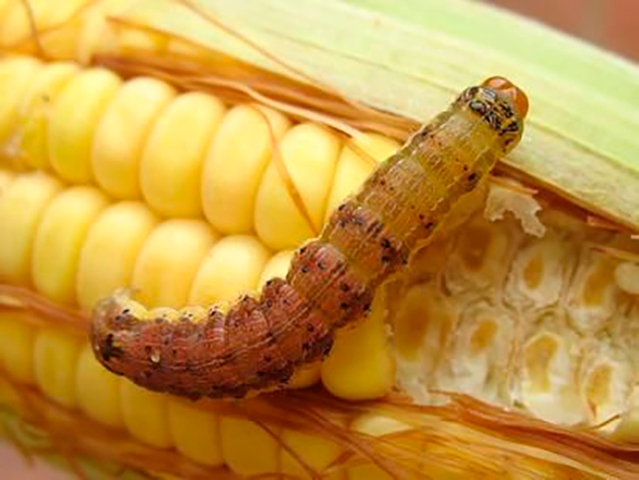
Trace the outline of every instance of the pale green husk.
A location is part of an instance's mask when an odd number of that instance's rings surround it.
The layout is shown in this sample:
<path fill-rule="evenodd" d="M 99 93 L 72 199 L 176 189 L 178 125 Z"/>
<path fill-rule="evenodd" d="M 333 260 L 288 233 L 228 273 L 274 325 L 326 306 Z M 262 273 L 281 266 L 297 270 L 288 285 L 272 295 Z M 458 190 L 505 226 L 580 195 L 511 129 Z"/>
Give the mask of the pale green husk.
<path fill-rule="evenodd" d="M 446 106 L 454 93 L 491 75 L 505 75 L 529 93 L 531 110 L 524 141 L 504 162 L 534 177 L 541 183 L 584 206 L 639 230 L 639 68 L 627 61 L 535 23 L 471 0 L 244 0 L 240 1 L 216 0 L 141 0 L 126 16 L 131 19 L 273 71 L 295 76 L 283 63 L 350 98 L 393 113 L 421 121 L 427 120 Z M 277 63 L 243 40 L 216 26 L 185 4 L 188 3 L 250 40 L 283 62 Z"/>

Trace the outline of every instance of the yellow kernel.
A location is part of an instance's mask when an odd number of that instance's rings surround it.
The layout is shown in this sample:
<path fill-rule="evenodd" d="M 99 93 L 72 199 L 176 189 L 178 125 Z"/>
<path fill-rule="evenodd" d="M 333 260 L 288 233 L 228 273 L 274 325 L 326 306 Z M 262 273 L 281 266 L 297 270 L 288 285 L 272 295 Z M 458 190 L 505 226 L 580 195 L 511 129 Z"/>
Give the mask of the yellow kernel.
<path fill-rule="evenodd" d="M 301 198 L 307 217 L 303 215 L 298 204 L 291 196 L 291 187 L 283 176 L 283 172 L 277 166 L 277 151 L 267 168 L 257 192 L 255 211 L 255 229 L 260 238 L 270 247 L 276 250 L 296 247 L 304 241 L 315 236 L 320 230 L 323 221 L 334 172 L 341 145 L 337 136 L 320 126 L 308 123 L 295 126 L 285 134 L 279 146 L 280 159 Z"/>
<path fill-rule="evenodd" d="M 270 253 L 256 237 L 250 236 L 239 235 L 225 237 L 214 245 L 202 263 L 194 280 L 189 297 L 189 304 L 198 305 L 205 305 L 225 300 L 232 301 L 241 294 L 254 291 L 258 283 L 259 278 L 269 257 Z"/>
<path fill-rule="evenodd" d="M 0 198 L 7 192 L 9 187 L 16 177 L 12 171 L 8 170 L 4 170 L 0 169 Z"/>
<path fill-rule="evenodd" d="M 122 82 L 116 75 L 107 70 L 98 68 L 81 72 L 64 87 L 53 105 L 48 134 L 49 156 L 52 167 L 62 178 L 74 183 L 86 183 L 91 182 L 93 177 L 90 158 L 93 140 L 99 122 L 109 103 L 114 97 L 121 86 Z"/>
<path fill-rule="evenodd" d="M 210 223 L 221 232 L 229 234 L 248 233 L 252 232 L 256 193 L 265 170 L 272 155 L 272 145 L 275 140 L 279 140 L 290 126 L 288 119 L 274 110 L 254 105 L 241 105 L 235 107 L 226 114 L 215 136 L 203 168 L 201 189 L 203 210 Z M 245 139 L 250 138 L 250 142 Z"/>
<path fill-rule="evenodd" d="M 289 269 L 294 254 L 294 250 L 285 250 L 279 252 L 272 256 L 264 267 L 258 284 L 258 288 L 261 289 L 267 281 L 273 278 L 285 278 Z"/>
<path fill-rule="evenodd" d="M 29 284 L 31 277 L 31 258 L 33 242 L 42 215 L 50 201 L 62 188 L 59 182 L 54 178 L 39 172 L 18 175 L 0 198 L 0 276 L 12 282 L 22 284 Z"/>
<path fill-rule="evenodd" d="M 75 289 L 79 255 L 90 226 L 107 205 L 107 200 L 101 192 L 92 187 L 78 186 L 65 190 L 54 199 L 44 213 L 36 234 L 32 256 L 32 273 L 34 286 L 43 294 L 60 303 L 72 304 L 76 301 Z"/>
<path fill-rule="evenodd" d="M 162 51 L 166 48 L 168 41 L 168 37 L 162 34 L 146 30 L 142 30 L 124 25 L 117 25 L 117 43 L 120 50 L 132 49 L 153 52 L 158 52 Z"/>
<path fill-rule="evenodd" d="M 35 377 L 38 387 L 50 398 L 67 407 L 73 407 L 77 406 L 76 384 L 75 380 L 77 363 L 81 348 L 81 340 L 75 335 L 56 327 L 45 327 L 36 334 L 33 353 Z"/>
<path fill-rule="evenodd" d="M 205 222 L 196 220 L 175 219 L 166 221 L 157 226 L 144 245 L 136 263 L 132 279 L 132 285 L 139 301 L 148 307 L 164 306 L 177 308 L 186 304 L 188 299 L 191 286 L 201 264 L 216 239 L 216 235 Z"/>
<path fill-rule="evenodd" d="M 4 23 L 0 22 L 0 44 L 10 46 L 18 44 L 22 41 L 30 39 L 33 35 L 30 20 L 23 3 L 20 1 L 14 1 L 13 6 L 8 8 L 3 14 Z M 52 2 L 48 0 L 29 0 L 30 12 L 36 25 L 41 29 L 54 25 L 69 18 L 86 0 L 70 0 L 63 2 Z"/>
<path fill-rule="evenodd" d="M 117 14 L 123 7 L 127 7 L 136 0 L 103 0 L 94 3 L 83 13 L 80 27 L 74 38 L 75 48 L 75 58 L 82 64 L 89 64 L 92 56 L 98 51 L 111 51 L 117 49 L 117 29 L 113 24 L 108 22 L 107 17 L 113 14 Z"/>
<path fill-rule="evenodd" d="M 168 419 L 168 396 L 144 389 L 125 379 L 120 379 L 120 396 L 122 412 L 125 425 L 133 437 L 146 444 L 159 448 L 167 448 L 173 445 Z"/>
<path fill-rule="evenodd" d="M 220 421 L 220 428 L 224 461 L 234 473 L 246 476 L 270 473 L 275 473 L 279 471 L 279 456 L 278 451 L 280 447 L 276 440 L 264 429 L 252 421 L 242 418 L 222 417 Z M 280 430 L 276 427 L 269 425 L 271 432 L 277 435 Z M 250 438 L 250 448 L 247 448 L 247 442 Z"/>
<path fill-rule="evenodd" d="M 13 379 L 26 384 L 33 384 L 34 378 L 33 353 L 35 334 L 35 328 L 29 323 L 29 319 L 23 314 L 7 312 L 0 312 L 0 365 L 4 371 Z"/>
<path fill-rule="evenodd" d="M 123 424 L 119 393 L 120 378 L 107 370 L 96 360 L 90 345 L 86 343 L 80 354 L 75 379 L 78 405 L 89 417 L 104 424 L 120 428 Z"/>
<path fill-rule="evenodd" d="M 150 206 L 162 214 L 171 217 L 195 217 L 201 215 L 201 197 L 200 192 L 202 167 L 207 150 L 224 113 L 224 105 L 213 96 L 202 93 L 188 93 L 180 96 L 172 102 L 162 114 L 153 128 L 143 152 L 140 168 L 140 178 L 143 195 Z M 229 169 L 235 168 L 234 164 L 228 164 Z"/>
<path fill-rule="evenodd" d="M 136 260 L 144 244 L 157 223 L 157 219 L 143 203 L 124 201 L 108 207 L 103 211 L 91 227 L 81 250 L 76 285 L 78 303 L 83 308 L 89 310 L 93 308 L 98 300 L 112 294 L 115 290 L 129 287 Z"/>
<path fill-rule="evenodd" d="M 54 27 L 40 32 L 38 38 L 47 58 L 63 60 L 73 60 L 77 34 L 81 28 L 82 20 L 79 10 L 83 10 L 88 0 L 73 0 L 60 5 L 61 8 L 56 8 L 53 15 L 48 18 L 46 23 Z M 34 54 L 39 54 L 34 40 L 29 39 L 28 43 L 22 43 L 28 50 Z"/>
<path fill-rule="evenodd" d="M 175 96 L 175 90 L 163 81 L 147 77 L 140 77 L 127 82 L 119 90 L 104 112 L 97 128 L 91 152 L 91 163 L 97 183 L 107 192 L 116 198 L 135 199 L 141 196 L 139 173 L 140 161 L 144 147 L 155 122 L 162 111 Z"/>
<path fill-rule="evenodd" d="M 635 385 L 630 395 L 625 410 L 621 415 L 620 421 L 612 435 L 614 439 L 621 442 L 634 443 L 639 442 L 639 387 Z"/>
<path fill-rule="evenodd" d="M 384 160 L 394 153 L 400 146 L 398 142 L 383 136 L 375 134 L 367 134 L 362 139 L 354 141 L 354 149 L 349 143 L 342 150 L 338 160 L 330 193 L 328 198 L 325 218 L 326 222 L 334 210 L 349 196 L 356 192 L 376 167 L 378 163 Z"/>
<path fill-rule="evenodd" d="M 364 414 L 354 420 L 351 426 L 351 430 L 376 437 L 392 434 L 410 429 L 410 426 L 393 418 L 371 413 L 372 414 Z M 395 478 L 378 466 L 371 463 L 348 468 L 348 480 L 390 480 Z"/>
<path fill-rule="evenodd" d="M 284 429 L 281 434 L 281 439 L 284 444 L 299 456 L 304 463 L 313 470 L 320 473 L 327 469 L 331 464 L 337 460 L 343 451 L 343 448 L 337 444 L 320 436 L 288 429 Z M 281 472 L 299 478 L 312 478 L 309 474 L 297 460 L 288 452 L 283 448 L 280 449 L 281 459 Z"/>
<path fill-rule="evenodd" d="M 337 336 L 331 352 L 322 365 L 322 381 L 327 390 L 336 396 L 352 400 L 361 400 L 381 397 L 387 394 L 393 388 L 395 377 L 395 365 L 388 343 L 382 296 L 378 295 L 373 303 L 371 314 L 356 327 L 341 331 Z"/>
<path fill-rule="evenodd" d="M 287 383 L 288 388 L 296 389 L 307 388 L 319 382 L 321 378 L 321 361 L 317 361 L 317 362 L 299 367 L 293 374 Z"/>
<path fill-rule="evenodd" d="M 623 262 L 618 264 L 614 272 L 615 282 L 621 290 L 632 295 L 639 295 L 639 263 Z"/>
<path fill-rule="evenodd" d="M 71 63 L 60 62 L 48 64 L 42 69 L 31 83 L 25 94 L 23 101 L 19 109 L 19 117 L 17 121 L 19 132 L 19 154 L 30 167 L 41 169 L 49 168 L 47 141 L 47 131 L 53 103 L 58 94 L 78 71 L 77 66 Z"/>
<path fill-rule="evenodd" d="M 15 57 L 0 61 L 0 91 L 4 92 L 0 97 L 0 153 L 12 158 L 11 145 L 7 144 L 15 127 L 18 114 L 19 106 L 30 83 L 37 73 L 41 66 L 40 62 L 30 57 Z M 0 30 L 1 33 L 4 26 Z"/>
<path fill-rule="evenodd" d="M 169 403 L 169 421 L 171 433 L 177 450 L 184 456 L 202 464 L 212 466 L 218 466 L 224 464 L 219 428 L 220 419 L 218 415 L 178 399 L 170 398 Z"/>
<path fill-rule="evenodd" d="M 0 18 L 3 18 L 3 13 L 4 15 L 7 8 L 8 8 L 13 0 L 0 0 Z"/>

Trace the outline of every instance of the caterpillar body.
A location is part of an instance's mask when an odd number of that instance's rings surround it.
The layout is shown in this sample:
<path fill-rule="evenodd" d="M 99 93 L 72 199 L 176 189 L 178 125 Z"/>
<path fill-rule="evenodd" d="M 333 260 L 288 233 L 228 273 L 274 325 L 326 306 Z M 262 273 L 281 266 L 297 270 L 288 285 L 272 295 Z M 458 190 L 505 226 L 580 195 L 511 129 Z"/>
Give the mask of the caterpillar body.
<path fill-rule="evenodd" d="M 450 210 L 461 197 L 472 190 L 491 171 L 497 160 L 516 146 L 521 138 L 528 105 L 526 94 L 503 77 L 492 77 L 481 84 L 464 90 L 448 109 L 417 131 L 399 151 L 383 162 L 367 180 L 359 192 L 344 202 L 330 218 L 319 237 L 297 250 L 285 279 L 274 279 L 268 282 L 257 297 L 244 296 L 225 313 L 213 307 L 154 314 L 121 293 L 100 301 L 94 312 L 90 332 L 92 346 L 97 359 L 108 369 L 148 389 L 189 397 L 240 398 L 248 394 L 283 387 L 298 366 L 320 359 L 330 351 L 336 330 L 366 315 L 376 290 L 390 277 L 403 269 L 411 253 L 429 241 Z"/>

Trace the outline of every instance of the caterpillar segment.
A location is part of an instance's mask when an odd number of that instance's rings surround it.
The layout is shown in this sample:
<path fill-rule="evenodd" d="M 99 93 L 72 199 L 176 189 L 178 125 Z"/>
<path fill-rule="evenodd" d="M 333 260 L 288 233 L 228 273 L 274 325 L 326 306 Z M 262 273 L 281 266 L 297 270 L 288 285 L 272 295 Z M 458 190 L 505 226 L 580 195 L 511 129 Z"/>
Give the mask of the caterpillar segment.
<path fill-rule="evenodd" d="M 495 77 L 464 91 L 447 110 L 417 132 L 399 151 L 384 162 L 366 181 L 360 191 L 344 202 L 332 215 L 318 238 L 307 243 L 296 252 L 286 278 L 275 278 L 266 283 L 258 296 L 243 296 L 224 313 L 218 308 L 191 308 L 178 312 L 153 314 L 122 292 L 103 300 L 95 308 L 90 336 L 95 355 L 106 368 L 148 389 L 187 397 L 240 398 L 246 395 L 283 386 L 300 366 L 316 361 L 330 352 L 336 330 L 366 316 L 378 287 L 405 267 L 411 254 L 429 242 L 454 205 L 481 183 L 500 157 L 512 150 L 520 140 L 528 107 L 526 95 L 506 79 Z"/>

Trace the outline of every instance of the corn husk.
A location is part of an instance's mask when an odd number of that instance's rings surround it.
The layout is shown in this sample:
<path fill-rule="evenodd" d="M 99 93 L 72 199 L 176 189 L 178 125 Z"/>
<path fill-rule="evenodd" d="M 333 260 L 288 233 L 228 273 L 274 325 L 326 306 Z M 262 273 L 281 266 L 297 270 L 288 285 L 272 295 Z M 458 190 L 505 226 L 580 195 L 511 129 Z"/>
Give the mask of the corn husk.
<path fill-rule="evenodd" d="M 639 126 L 639 69 L 636 65 L 546 27 L 470 0 L 455 0 L 448 2 L 413 0 L 394 2 L 375 0 L 319 1 L 254 0 L 231 2 L 220 0 L 143 0 L 121 15 L 122 19 L 177 36 L 264 69 L 324 87 L 347 98 L 420 122 L 442 110 L 455 92 L 490 75 L 503 74 L 528 91 L 532 107 L 524 142 L 503 163 L 581 206 L 612 219 L 635 230 L 639 229 L 639 138 L 635 134 Z"/>

